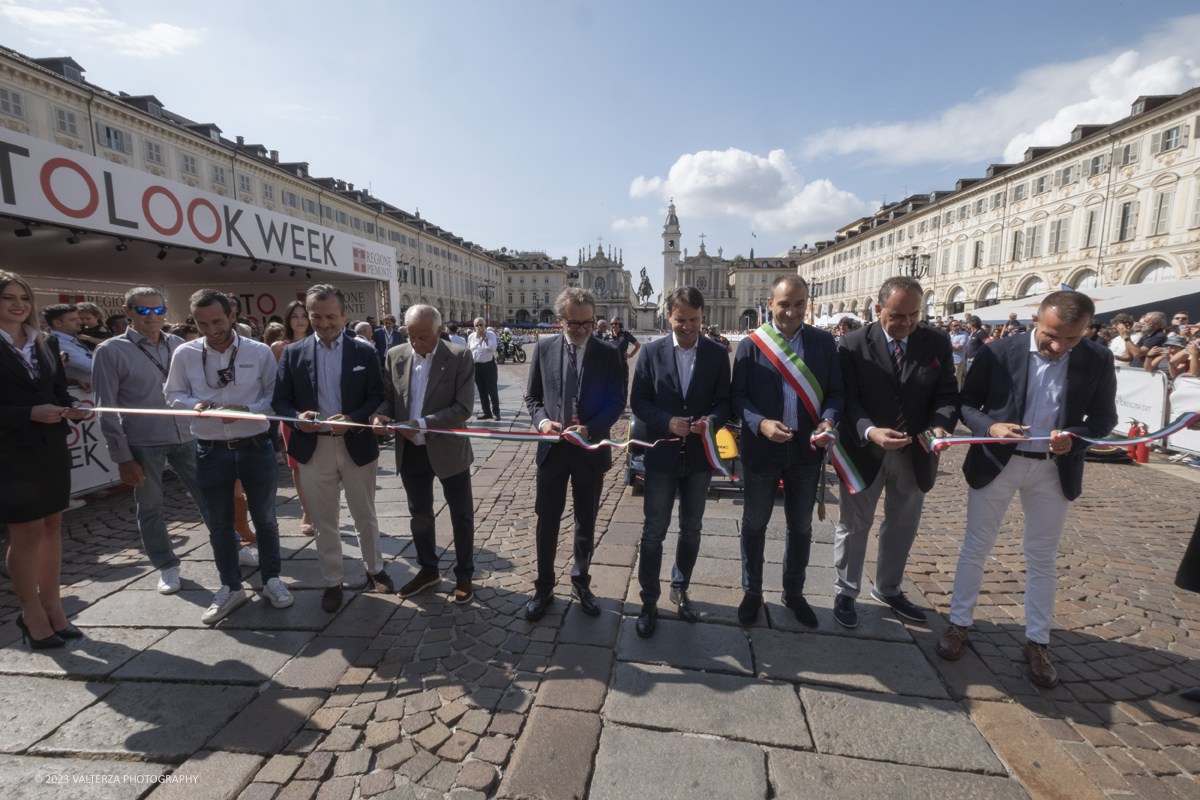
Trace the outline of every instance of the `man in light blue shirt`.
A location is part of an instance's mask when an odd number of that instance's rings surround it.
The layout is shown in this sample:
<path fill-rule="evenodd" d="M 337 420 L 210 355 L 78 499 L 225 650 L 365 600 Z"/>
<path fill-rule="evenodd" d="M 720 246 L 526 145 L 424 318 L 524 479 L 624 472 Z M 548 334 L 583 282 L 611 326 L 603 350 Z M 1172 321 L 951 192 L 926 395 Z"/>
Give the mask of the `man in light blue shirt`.
<path fill-rule="evenodd" d="M 970 336 L 962 327 L 959 321 L 952 319 L 950 331 L 953 359 L 958 384 L 960 389 L 965 379 L 967 367 L 967 347 Z"/>

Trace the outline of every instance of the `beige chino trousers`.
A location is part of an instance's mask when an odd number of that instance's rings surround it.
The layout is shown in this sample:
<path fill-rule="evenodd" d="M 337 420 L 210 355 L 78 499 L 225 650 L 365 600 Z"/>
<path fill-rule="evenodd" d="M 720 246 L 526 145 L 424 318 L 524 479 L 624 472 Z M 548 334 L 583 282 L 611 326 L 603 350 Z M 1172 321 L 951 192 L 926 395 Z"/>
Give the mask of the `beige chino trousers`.
<path fill-rule="evenodd" d="M 342 436 L 318 436 L 316 450 L 307 463 L 299 464 L 300 477 L 308 510 L 314 525 L 320 572 L 326 587 L 341 586 L 344 578 L 339 520 L 341 492 L 344 486 L 346 502 L 358 536 L 364 564 L 368 575 L 377 574 L 384 566 L 375 506 L 377 459 L 363 466 L 356 465 L 347 450 Z"/>

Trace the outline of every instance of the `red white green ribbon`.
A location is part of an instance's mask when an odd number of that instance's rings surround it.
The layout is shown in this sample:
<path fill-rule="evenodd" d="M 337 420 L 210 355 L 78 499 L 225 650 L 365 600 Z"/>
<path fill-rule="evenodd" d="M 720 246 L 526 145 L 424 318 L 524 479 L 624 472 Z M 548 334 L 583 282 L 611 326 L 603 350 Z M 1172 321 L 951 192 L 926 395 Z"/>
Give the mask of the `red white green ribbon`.
<path fill-rule="evenodd" d="M 748 336 L 764 355 L 780 372 L 783 377 L 793 388 L 812 418 L 814 425 L 819 424 L 821 416 L 820 412 L 823 402 L 823 393 L 817 380 L 805 364 L 770 323 L 763 325 Z"/>
<path fill-rule="evenodd" d="M 566 439 L 587 450 L 596 450 L 603 447 L 624 448 L 632 444 L 650 448 L 661 442 L 678 440 L 674 439 L 663 439 L 653 442 L 631 439 L 623 442 L 607 439 L 590 443 L 577 432 L 555 433 L 489 431 L 476 429 L 454 429 L 420 428 L 398 424 L 389 424 L 381 426 L 344 420 L 330 421 L 322 417 L 311 420 L 247 412 L 214 409 L 202 411 L 190 409 L 152 409 L 84 407 L 88 412 L 214 418 L 233 418 L 242 420 L 275 421 L 294 423 L 307 422 L 327 422 L 332 425 L 362 428 L 382 427 L 395 430 L 418 430 L 422 432 L 470 438 L 526 442 L 556 441 Z"/>
<path fill-rule="evenodd" d="M 701 437 L 704 444 L 705 453 L 712 468 L 723 476 L 728 478 L 734 474 L 730 465 L 720 454 L 719 448 L 715 440 L 716 428 L 709 417 L 703 417 L 698 424 L 702 427 Z"/>
<path fill-rule="evenodd" d="M 815 451 L 819 445 L 825 447 L 827 457 L 833 465 L 841 481 L 851 494 L 856 494 L 866 488 L 866 483 L 848 455 L 839 437 L 829 432 L 814 432 L 810 438 L 810 445 Z"/>
<path fill-rule="evenodd" d="M 936 437 L 929 430 L 918 436 L 918 441 L 930 452 L 936 454 L 947 447 L 962 444 L 1003 444 L 1014 445 L 1021 442 L 1038 441 L 1051 441 L 1062 436 L 1072 436 L 1090 444 L 1117 446 L 1127 446 L 1150 442 L 1170 436 L 1188 427 L 1200 417 L 1200 413 L 1186 412 L 1161 430 L 1139 437 L 1119 439 L 1098 439 L 1086 437 L 1070 431 L 1058 431 L 1056 436 L 1043 436 L 1019 438 L 979 437 Z"/>

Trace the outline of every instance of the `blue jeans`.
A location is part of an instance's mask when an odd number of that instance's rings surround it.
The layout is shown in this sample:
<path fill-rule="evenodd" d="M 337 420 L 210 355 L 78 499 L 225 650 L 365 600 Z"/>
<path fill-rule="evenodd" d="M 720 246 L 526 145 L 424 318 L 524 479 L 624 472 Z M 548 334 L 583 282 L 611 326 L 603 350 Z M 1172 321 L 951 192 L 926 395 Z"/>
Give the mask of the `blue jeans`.
<path fill-rule="evenodd" d="M 689 464 L 681 454 L 677 467 L 670 471 L 645 470 L 644 511 L 645 519 L 640 546 L 640 562 L 638 575 L 643 603 L 656 603 L 661 594 L 659 577 L 665 540 L 675 499 L 678 494 L 680 531 L 678 535 L 675 564 L 672 570 L 671 589 L 687 591 L 700 547 L 703 514 L 712 474 L 710 470 L 688 472 Z"/>
<path fill-rule="evenodd" d="M 808 460 L 811 456 L 802 451 L 810 447 L 807 441 L 788 443 L 786 466 L 753 472 L 748 464 L 744 478 L 744 500 L 741 539 L 743 592 L 761 596 L 766 528 L 771 519 L 777 488 L 781 479 L 784 485 L 784 507 L 786 523 L 786 534 L 783 571 L 783 594 L 785 599 L 803 594 L 806 569 L 809 561 L 812 537 L 812 516 L 822 463 Z"/>
<path fill-rule="evenodd" d="M 262 440 L 236 450 L 197 443 L 197 479 L 208 515 L 208 524 L 215 563 L 223 585 L 235 590 L 241 588 L 241 571 L 238 560 L 239 540 L 234 528 L 234 483 L 240 479 L 247 499 L 249 513 L 256 532 L 263 583 L 280 574 L 281 564 L 278 527 L 276 517 L 276 492 L 279 469 L 271 440 L 264 436 Z"/>
<path fill-rule="evenodd" d="M 168 534 L 163 508 L 163 475 L 165 468 L 169 465 L 197 505 L 202 520 L 208 525 L 208 517 L 197 478 L 196 444 L 193 440 L 177 444 L 141 447 L 130 445 L 131 454 L 143 470 L 144 482 L 142 486 L 134 487 L 133 494 L 136 503 L 138 527 L 146 553 L 156 570 L 178 566 L 181 560 L 174 554 Z"/>

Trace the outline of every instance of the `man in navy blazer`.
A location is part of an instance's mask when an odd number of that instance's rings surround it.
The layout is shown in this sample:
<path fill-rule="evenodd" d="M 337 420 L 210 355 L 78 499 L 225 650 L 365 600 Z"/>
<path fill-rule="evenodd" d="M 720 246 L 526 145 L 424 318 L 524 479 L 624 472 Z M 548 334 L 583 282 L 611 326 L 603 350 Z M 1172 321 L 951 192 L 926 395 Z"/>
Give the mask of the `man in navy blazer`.
<path fill-rule="evenodd" d="M 954 661 L 962 655 L 984 574 L 985 561 L 994 544 L 1007 507 L 1019 491 L 1024 517 L 1026 656 L 1031 680 L 1042 687 L 1054 687 L 1058 679 L 1047 650 L 1055 600 L 1057 553 L 1070 502 L 1081 494 L 1086 443 L 1061 431 L 1096 439 L 1109 435 L 1117 424 L 1115 363 L 1110 350 L 1083 338 L 1096 310 L 1091 299 L 1081 292 L 1063 291 L 1048 294 L 1039 307 L 1034 330 L 985 345 L 978 354 L 961 392 L 961 417 L 975 435 L 1013 440 L 1013 444 L 971 444 L 962 468 L 969 484 L 966 532 L 957 565 L 948 629 L 935 646 L 941 656 Z M 1048 441 L 1029 441 L 1029 437 L 1053 437 Z"/>
<path fill-rule="evenodd" d="M 341 607 L 343 595 L 343 565 L 339 527 L 340 489 L 344 484 L 346 501 L 357 530 L 366 571 L 376 591 L 395 593 L 393 582 L 385 572 L 374 502 L 379 447 L 377 437 L 370 429 L 335 424 L 339 419 L 366 424 L 386 395 L 376 349 L 345 330 L 346 306 L 343 294 L 336 287 L 327 284 L 312 286 L 306 296 L 306 307 L 315 335 L 283 349 L 272 404 L 278 415 L 314 421 L 287 424 L 292 428 L 287 451 L 299 464 L 300 478 L 314 525 L 320 571 L 326 587 L 321 606 L 331 614 Z"/>
<path fill-rule="evenodd" d="M 530 365 L 525 405 L 539 433 L 576 431 L 591 443 L 607 438 L 625 406 L 620 356 L 614 345 L 591 336 L 595 315 L 594 297 L 590 292 L 573 286 L 560 293 L 555 305 L 564 334 L 539 338 Z M 587 451 L 568 440 L 539 442 L 537 454 L 536 543 L 538 571 L 534 596 L 526 603 L 525 616 L 532 621 L 543 617 L 552 600 L 556 576 L 554 564 L 561 518 L 565 507 L 568 479 L 571 486 L 574 510 L 574 565 L 571 573 L 572 595 L 586 614 L 598 615 L 601 609 L 591 591 L 589 569 L 594 543 L 594 530 L 604 475 L 612 464 L 610 447 Z"/>
<path fill-rule="evenodd" d="M 777 367 L 749 337 L 742 339 L 736 352 L 732 375 L 732 400 L 735 412 L 743 421 L 740 443 L 744 472 L 744 500 L 741 536 L 744 597 L 737 613 L 741 624 L 754 624 L 762 603 L 762 577 L 766 528 L 770 521 L 779 480 L 783 480 L 786 536 L 783 572 L 783 600 L 803 626 L 816 627 L 818 621 L 802 594 L 811 546 L 811 521 L 825 448 L 809 446 L 813 432 L 834 435 L 844 404 L 842 375 L 833 335 L 804 324 L 808 300 L 808 286 L 799 275 L 784 275 L 774 281 L 768 306 L 773 318 L 770 326 L 807 367 L 822 395 L 821 404 L 811 412 Z"/>
<path fill-rule="evenodd" d="M 675 500 L 678 495 L 680 529 L 671 581 L 670 601 L 676 604 L 680 619 L 692 623 L 699 617 L 687 593 L 700 545 L 703 513 L 712 473 L 699 423 L 705 416 L 719 430 L 733 413 L 730 397 L 730 361 L 725 347 L 700 334 L 705 297 L 692 286 L 672 290 L 664 300 L 673 335 L 656 340 L 645 346 L 636 366 L 631 398 L 632 412 L 645 423 L 648 441 L 676 438 L 682 441 L 663 442 L 645 451 L 644 523 L 640 547 L 639 578 L 643 605 L 635 627 L 639 636 L 648 637 L 655 631 L 663 546 Z"/>
<path fill-rule="evenodd" d="M 396 327 L 396 316 L 387 313 L 382 320 L 382 327 L 374 329 L 372 338 L 381 366 L 386 360 L 387 352 L 393 347 L 405 343 L 406 339 Z"/>

